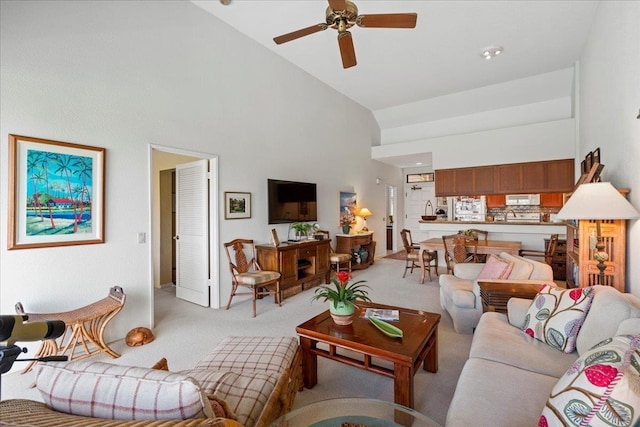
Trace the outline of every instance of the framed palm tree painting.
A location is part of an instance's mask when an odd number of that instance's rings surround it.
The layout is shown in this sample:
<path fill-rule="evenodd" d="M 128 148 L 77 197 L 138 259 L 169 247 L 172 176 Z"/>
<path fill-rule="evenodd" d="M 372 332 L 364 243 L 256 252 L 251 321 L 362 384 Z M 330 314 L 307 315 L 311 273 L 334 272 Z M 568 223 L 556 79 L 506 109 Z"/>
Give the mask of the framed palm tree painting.
<path fill-rule="evenodd" d="M 9 222 L 8 249 L 18 249 L 104 243 L 104 201 L 105 149 L 101 148 L 69 143 L 15 135 L 9 135 Z"/>

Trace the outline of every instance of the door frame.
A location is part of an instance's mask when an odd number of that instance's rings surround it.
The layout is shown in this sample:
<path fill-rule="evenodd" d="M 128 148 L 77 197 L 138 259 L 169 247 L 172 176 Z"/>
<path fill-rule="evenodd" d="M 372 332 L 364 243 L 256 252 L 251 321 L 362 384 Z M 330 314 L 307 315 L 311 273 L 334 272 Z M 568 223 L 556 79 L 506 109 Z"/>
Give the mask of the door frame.
<path fill-rule="evenodd" d="M 218 156 L 210 153 L 206 153 L 153 144 L 148 145 L 148 172 L 149 176 L 148 195 L 149 204 L 148 209 L 148 255 L 149 259 L 148 272 L 148 280 L 150 317 L 149 323 L 153 329 L 155 325 L 154 282 L 154 269 L 153 248 L 156 237 L 153 233 L 153 211 L 154 207 L 153 190 L 153 152 L 157 151 L 200 158 L 209 160 L 210 171 L 209 188 L 209 257 L 210 279 L 210 307 L 215 309 L 220 308 L 220 283 L 219 216 L 218 201 L 219 183 L 218 177 L 219 173 Z"/>

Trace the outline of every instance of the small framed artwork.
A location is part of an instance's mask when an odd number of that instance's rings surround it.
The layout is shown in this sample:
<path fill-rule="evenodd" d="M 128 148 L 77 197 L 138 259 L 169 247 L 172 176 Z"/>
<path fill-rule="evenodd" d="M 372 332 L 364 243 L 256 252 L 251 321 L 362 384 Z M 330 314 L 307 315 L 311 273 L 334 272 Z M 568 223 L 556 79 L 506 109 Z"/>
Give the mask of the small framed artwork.
<path fill-rule="evenodd" d="M 600 149 L 598 146 L 593 152 L 593 162 L 594 164 L 598 163 L 602 163 L 601 160 L 600 153 Z"/>
<path fill-rule="evenodd" d="M 275 228 L 272 228 L 271 231 L 271 240 L 274 246 L 276 247 L 280 245 L 280 242 L 279 237 Z"/>
<path fill-rule="evenodd" d="M 251 218 L 251 193 L 247 192 L 225 192 L 225 219 L 242 219 Z"/>
<path fill-rule="evenodd" d="M 602 171 L 604 167 L 605 166 L 599 163 L 594 163 L 596 164 L 593 164 L 591 169 L 585 180 L 585 183 L 596 183 L 600 181 L 600 176 Z"/>
<path fill-rule="evenodd" d="M 585 159 L 586 165 L 586 169 L 587 173 L 590 172 L 594 163 L 593 160 L 593 152 L 589 152 L 586 156 Z"/>
<path fill-rule="evenodd" d="M 9 134 L 9 212 L 8 249 L 23 249 L 87 244 L 104 243 L 104 222 L 105 148 L 95 147 Z"/>

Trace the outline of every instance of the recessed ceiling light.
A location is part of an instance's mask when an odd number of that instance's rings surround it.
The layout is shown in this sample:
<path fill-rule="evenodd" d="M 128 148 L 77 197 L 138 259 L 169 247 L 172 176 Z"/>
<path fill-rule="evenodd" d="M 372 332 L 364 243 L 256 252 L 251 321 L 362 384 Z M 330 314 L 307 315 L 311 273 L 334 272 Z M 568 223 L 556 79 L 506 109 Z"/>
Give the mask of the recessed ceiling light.
<path fill-rule="evenodd" d="M 494 57 L 499 55 L 503 52 L 504 48 L 501 46 L 489 46 L 482 49 L 481 55 L 488 60 Z"/>
<path fill-rule="evenodd" d="M 422 165 L 424 163 L 420 162 L 417 162 L 414 164 L 418 165 Z"/>

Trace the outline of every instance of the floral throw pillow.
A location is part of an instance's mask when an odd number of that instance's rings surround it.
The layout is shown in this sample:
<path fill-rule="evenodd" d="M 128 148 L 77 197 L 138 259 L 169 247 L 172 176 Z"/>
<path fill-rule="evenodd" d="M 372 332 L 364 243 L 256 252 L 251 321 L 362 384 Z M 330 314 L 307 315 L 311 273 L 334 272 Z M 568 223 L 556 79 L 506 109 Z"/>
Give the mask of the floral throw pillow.
<path fill-rule="evenodd" d="M 522 329 L 530 336 L 566 353 L 570 353 L 575 350 L 577 335 L 590 306 L 593 295 L 592 288 L 565 289 L 544 285 L 534 299 L 527 312 Z"/>
<path fill-rule="evenodd" d="M 561 425 L 600 427 L 604 426 L 633 427 L 640 416 L 640 335 L 620 335 L 606 340 L 596 345 L 576 361 L 559 380 L 553 389 L 539 420 L 538 426 Z"/>

